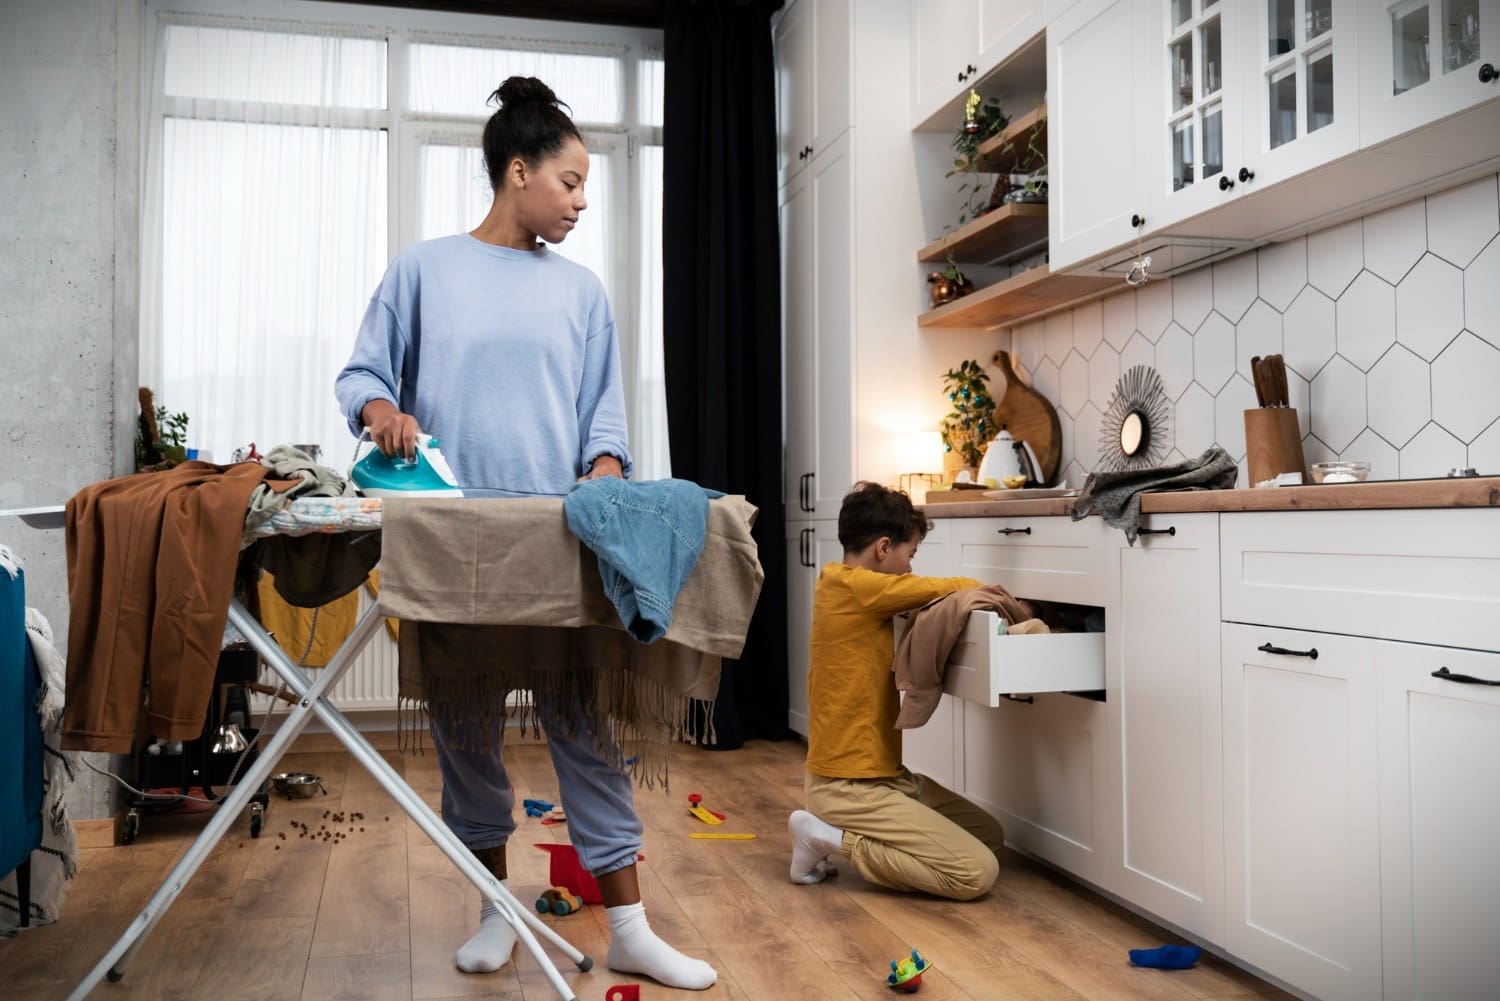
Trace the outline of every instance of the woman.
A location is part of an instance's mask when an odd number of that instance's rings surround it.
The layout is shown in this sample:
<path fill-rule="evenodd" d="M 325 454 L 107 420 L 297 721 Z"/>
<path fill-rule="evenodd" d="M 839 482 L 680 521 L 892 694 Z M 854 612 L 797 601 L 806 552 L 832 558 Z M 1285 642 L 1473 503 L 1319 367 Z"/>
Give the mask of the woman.
<path fill-rule="evenodd" d="M 483 132 L 484 159 L 494 195 L 489 213 L 474 231 L 409 246 L 397 255 L 368 306 L 351 360 L 335 382 L 338 401 L 356 433 L 365 426 L 384 453 L 412 455 L 419 430 L 436 436 L 466 497 L 562 496 L 581 477 L 629 476 L 630 467 L 616 331 L 602 285 L 590 271 L 549 251 L 544 244 L 564 241 L 585 208 L 589 158 L 580 135 L 549 87 L 534 78 L 511 77 L 490 97 L 500 105 Z M 642 908 L 635 864 L 642 832 L 627 774 L 608 763 L 589 726 L 568 726 L 546 705 L 539 707 L 579 862 L 598 879 L 611 934 L 607 965 L 614 970 L 648 976 L 672 988 L 707 989 L 717 978 L 711 966 L 674 950 L 652 932 Z M 498 878 L 506 877 L 506 843 L 515 828 L 513 790 L 500 756 L 501 728 L 482 733 L 463 719 L 463 707 L 429 704 L 429 716 L 444 783 L 442 811 L 445 822 Z M 487 899 L 482 905 L 479 932 L 456 953 L 457 967 L 467 972 L 492 972 L 510 960 L 516 935 Z"/>

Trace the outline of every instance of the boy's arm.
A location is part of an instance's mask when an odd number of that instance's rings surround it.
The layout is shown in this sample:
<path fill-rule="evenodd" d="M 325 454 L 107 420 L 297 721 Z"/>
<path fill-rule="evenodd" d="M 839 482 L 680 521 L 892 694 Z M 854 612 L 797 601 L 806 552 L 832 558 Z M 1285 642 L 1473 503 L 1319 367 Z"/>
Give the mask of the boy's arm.
<path fill-rule="evenodd" d="M 850 583 L 855 596 L 866 608 L 881 618 L 886 618 L 923 605 L 958 590 L 983 586 L 981 581 L 966 576 L 938 577 L 909 574 L 893 575 L 870 570 L 851 574 Z"/>

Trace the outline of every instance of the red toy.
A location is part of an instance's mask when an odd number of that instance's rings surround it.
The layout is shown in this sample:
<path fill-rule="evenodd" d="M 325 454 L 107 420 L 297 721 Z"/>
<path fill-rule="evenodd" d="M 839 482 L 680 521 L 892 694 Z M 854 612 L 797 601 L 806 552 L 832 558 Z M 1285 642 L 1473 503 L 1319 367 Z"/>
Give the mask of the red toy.
<path fill-rule="evenodd" d="M 639 1001 L 640 995 L 640 986 L 633 984 L 627 985 L 614 985 L 606 989 L 605 1001 Z"/>
<path fill-rule="evenodd" d="M 571 844 L 543 843 L 535 846 L 550 853 L 549 881 L 553 886 L 565 888 L 587 903 L 602 904 L 602 896 L 597 883 L 593 876 L 584 870 L 579 862 L 576 850 Z M 644 860 L 644 855 L 637 853 L 637 860 Z"/>

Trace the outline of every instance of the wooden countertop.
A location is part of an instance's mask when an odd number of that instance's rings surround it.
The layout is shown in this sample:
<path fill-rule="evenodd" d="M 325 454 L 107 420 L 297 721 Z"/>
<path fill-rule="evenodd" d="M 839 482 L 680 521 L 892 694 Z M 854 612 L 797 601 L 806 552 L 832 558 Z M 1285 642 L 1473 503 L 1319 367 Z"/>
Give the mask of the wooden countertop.
<path fill-rule="evenodd" d="M 1428 508 L 1500 507 L 1500 475 L 1468 478 L 1436 479 L 1271 488 L 1148 493 L 1142 496 L 1142 513 L 1157 513 Z M 1068 516 L 1075 498 L 1050 499 L 953 501 L 923 505 L 922 509 L 929 518 L 1020 516 Z"/>

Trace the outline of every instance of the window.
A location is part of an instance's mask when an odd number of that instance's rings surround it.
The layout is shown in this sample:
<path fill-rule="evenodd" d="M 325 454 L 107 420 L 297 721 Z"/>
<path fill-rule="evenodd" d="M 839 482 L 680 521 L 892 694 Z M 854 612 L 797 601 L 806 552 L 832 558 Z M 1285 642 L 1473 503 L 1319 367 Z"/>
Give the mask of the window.
<path fill-rule="evenodd" d="M 638 478 L 669 476 L 661 359 L 661 67 L 657 33 L 351 6 L 347 23 L 246 19 L 244 1 L 190 0 L 147 9 L 156 16 L 146 149 L 142 317 L 142 384 L 155 387 L 159 404 L 190 415 L 189 443 L 223 462 L 244 445 L 320 444 L 325 465 L 346 467 L 354 446 L 332 396 L 333 378 L 348 358 L 367 301 L 396 250 L 415 241 L 473 229 L 492 201 L 480 146 L 489 95 L 507 75 L 538 75 L 569 104 L 591 155 L 585 222 L 556 251 L 594 270 L 609 292 L 619 335 Z"/>

